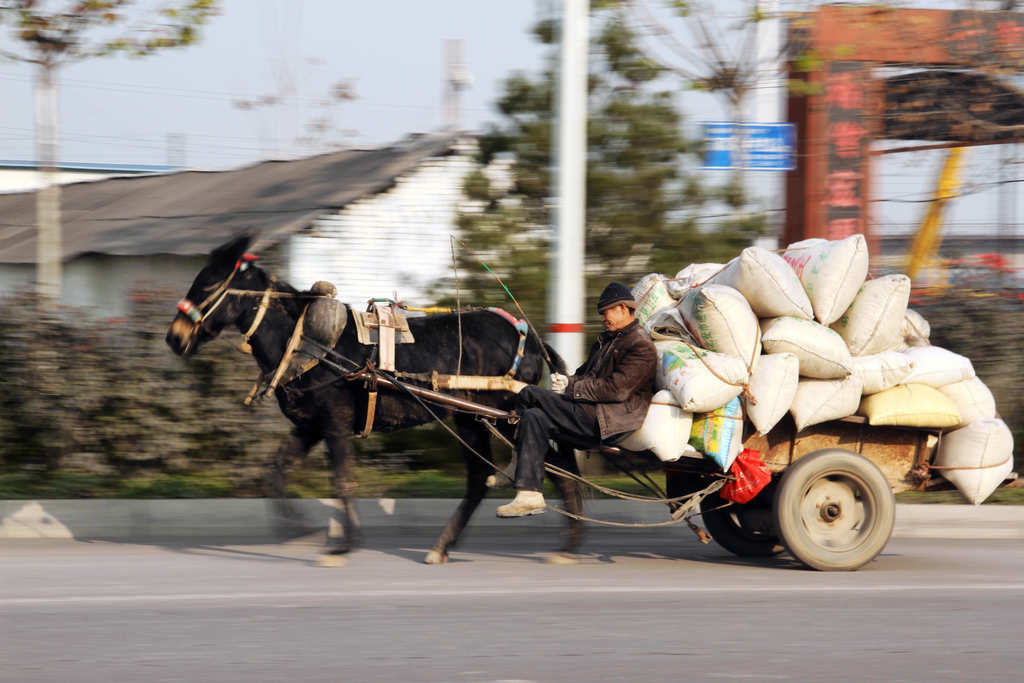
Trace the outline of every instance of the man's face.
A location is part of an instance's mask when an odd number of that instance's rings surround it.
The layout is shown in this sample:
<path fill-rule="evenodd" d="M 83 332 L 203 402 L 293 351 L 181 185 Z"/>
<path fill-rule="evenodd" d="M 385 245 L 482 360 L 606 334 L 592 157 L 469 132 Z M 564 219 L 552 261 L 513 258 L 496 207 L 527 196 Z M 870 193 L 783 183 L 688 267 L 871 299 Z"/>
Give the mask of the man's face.
<path fill-rule="evenodd" d="M 635 318 L 631 309 L 625 304 L 617 304 L 604 310 L 601 314 L 605 328 L 609 331 L 617 331 L 629 325 Z"/>

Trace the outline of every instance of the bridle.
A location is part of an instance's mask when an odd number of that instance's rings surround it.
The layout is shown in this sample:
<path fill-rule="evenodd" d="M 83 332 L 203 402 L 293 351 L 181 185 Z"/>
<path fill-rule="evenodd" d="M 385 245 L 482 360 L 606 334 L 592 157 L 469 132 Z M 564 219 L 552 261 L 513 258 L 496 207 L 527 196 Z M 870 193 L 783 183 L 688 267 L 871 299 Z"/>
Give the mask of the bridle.
<path fill-rule="evenodd" d="M 228 288 L 236 274 L 247 269 L 249 264 L 257 259 L 255 255 L 247 253 L 237 260 L 231 272 L 216 288 L 214 292 L 205 299 L 197 306 L 186 297 L 177 303 L 177 310 L 187 316 L 193 323 L 194 327 L 201 327 L 205 321 L 220 305 L 230 293 L 237 293 L 238 290 L 233 291 Z M 211 301 L 215 303 L 203 312 L 203 310 Z"/>
<path fill-rule="evenodd" d="M 243 340 L 239 347 L 244 353 L 251 353 L 250 339 L 256 332 L 264 318 L 272 298 L 310 298 L 309 295 L 278 291 L 273 288 L 274 277 L 270 275 L 270 283 L 264 291 L 235 289 L 229 287 L 237 273 L 246 271 L 251 263 L 260 257 L 246 252 L 235 264 L 231 272 L 198 306 L 186 297 L 177 304 L 176 309 L 190 319 L 193 326 L 189 336 L 189 347 L 195 338 L 197 331 L 203 329 L 212 334 L 203 324 L 213 314 L 229 295 L 246 296 L 262 296 L 252 323 L 243 335 Z M 311 298 L 326 298 L 321 296 L 315 296 Z"/>
<path fill-rule="evenodd" d="M 204 324 L 207 318 L 213 314 L 229 295 L 252 296 L 258 295 L 262 296 L 257 312 L 250 327 L 243 335 L 243 341 L 239 348 L 248 354 L 252 351 L 249 341 L 259 327 L 268 309 L 270 298 L 287 294 L 274 291 L 272 284 L 262 291 L 231 289 L 230 285 L 237 273 L 247 270 L 250 263 L 258 259 L 257 255 L 245 253 L 235 264 L 231 272 L 223 281 L 216 286 L 215 290 L 197 306 L 187 297 L 178 302 L 176 309 L 192 321 L 193 326 L 190 335 L 190 345 L 199 329 L 205 329 Z"/>

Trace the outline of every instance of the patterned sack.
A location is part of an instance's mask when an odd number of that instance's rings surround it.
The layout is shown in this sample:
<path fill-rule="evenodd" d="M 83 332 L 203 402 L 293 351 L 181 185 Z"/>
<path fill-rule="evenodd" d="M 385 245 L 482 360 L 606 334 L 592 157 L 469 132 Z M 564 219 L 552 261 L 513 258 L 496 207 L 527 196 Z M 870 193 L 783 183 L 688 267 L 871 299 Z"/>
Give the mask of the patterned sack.
<path fill-rule="evenodd" d="M 742 448 L 743 414 L 740 398 L 734 398 L 724 406 L 713 412 L 693 415 L 689 444 L 716 462 L 724 471 L 728 471 Z"/>

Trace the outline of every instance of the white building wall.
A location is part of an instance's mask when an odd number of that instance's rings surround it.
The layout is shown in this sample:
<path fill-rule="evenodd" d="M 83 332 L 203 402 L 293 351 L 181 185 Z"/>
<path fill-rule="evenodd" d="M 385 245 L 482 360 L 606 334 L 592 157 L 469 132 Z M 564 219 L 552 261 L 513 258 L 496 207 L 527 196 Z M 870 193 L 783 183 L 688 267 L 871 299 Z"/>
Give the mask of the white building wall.
<path fill-rule="evenodd" d="M 196 275 L 206 262 L 206 256 L 114 256 L 90 254 L 65 263 L 62 280 L 61 304 L 101 318 L 125 316 L 133 306 L 129 297 L 139 291 L 158 292 L 168 300 L 168 322 L 174 314 L 173 304 L 186 293 Z M 5 264 L 0 267 L 0 298 L 32 291 L 35 286 L 35 264 Z"/>
<path fill-rule="evenodd" d="M 28 168 L 0 168 L 0 193 L 12 193 L 34 191 L 43 187 L 43 175 L 39 170 Z M 70 183 L 101 180 L 126 174 L 122 172 L 103 172 L 83 170 L 66 170 L 57 172 L 57 183 L 62 185 Z"/>
<path fill-rule="evenodd" d="M 427 159 L 414 170 L 398 178 L 395 186 L 386 192 L 357 201 L 334 214 L 321 217 L 309 230 L 288 240 L 288 281 L 298 288 L 307 288 L 316 280 L 328 280 L 336 285 L 339 299 L 361 307 L 370 298 L 397 298 L 412 305 L 427 304 L 426 293 L 430 284 L 451 272 L 452 260 L 450 236 L 456 232 L 455 220 L 458 207 L 463 198 L 462 189 L 464 178 L 474 167 L 475 144 L 468 142 L 458 147 L 455 154 Z"/>

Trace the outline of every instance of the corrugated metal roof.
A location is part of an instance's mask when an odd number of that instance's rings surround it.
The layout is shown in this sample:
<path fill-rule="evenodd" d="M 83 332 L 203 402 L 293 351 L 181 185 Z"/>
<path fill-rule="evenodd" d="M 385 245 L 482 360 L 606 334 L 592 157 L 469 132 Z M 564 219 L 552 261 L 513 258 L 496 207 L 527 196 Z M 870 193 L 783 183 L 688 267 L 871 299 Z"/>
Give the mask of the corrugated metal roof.
<path fill-rule="evenodd" d="M 456 141 L 454 135 L 423 135 L 390 147 L 368 150 L 349 150 L 291 161 L 269 161 L 235 170 L 212 172 L 192 171 L 140 177 L 119 178 L 64 186 L 62 192 L 63 259 L 67 261 L 87 252 L 126 256 L 162 254 L 189 255 L 205 254 L 235 235 L 249 231 L 263 248 L 289 234 L 309 226 L 321 213 L 341 208 L 353 200 L 389 188 L 395 178 L 424 159 L 446 153 Z M 0 263 L 28 263 L 36 261 L 36 193 L 0 195 Z"/>

